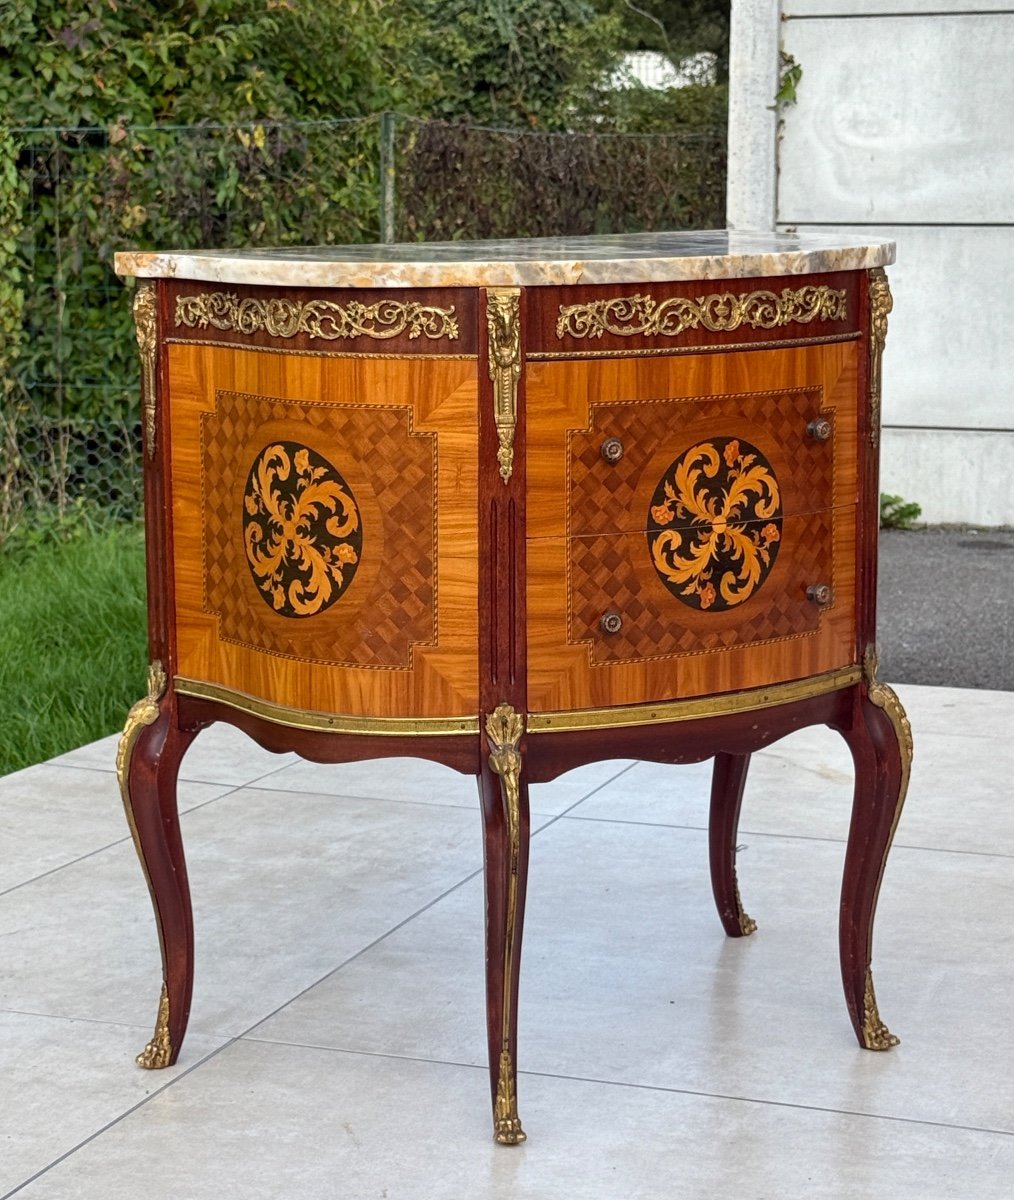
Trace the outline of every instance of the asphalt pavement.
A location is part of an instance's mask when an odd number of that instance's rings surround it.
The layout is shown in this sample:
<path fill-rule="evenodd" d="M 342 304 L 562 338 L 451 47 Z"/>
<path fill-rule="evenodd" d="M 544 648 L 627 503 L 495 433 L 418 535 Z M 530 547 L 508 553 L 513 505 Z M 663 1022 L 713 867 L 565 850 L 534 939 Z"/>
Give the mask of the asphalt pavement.
<path fill-rule="evenodd" d="M 880 677 L 887 682 L 1014 691 L 1014 530 L 929 527 L 918 530 L 881 530 L 878 608 L 878 641 L 880 653 Z"/>

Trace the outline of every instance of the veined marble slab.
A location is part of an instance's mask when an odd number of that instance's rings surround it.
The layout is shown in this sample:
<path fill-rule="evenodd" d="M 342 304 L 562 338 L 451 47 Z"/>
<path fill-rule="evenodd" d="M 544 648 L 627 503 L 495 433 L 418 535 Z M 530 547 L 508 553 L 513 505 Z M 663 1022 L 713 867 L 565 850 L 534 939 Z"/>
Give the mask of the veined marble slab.
<path fill-rule="evenodd" d="M 172 252 L 126 252 L 115 255 L 115 269 L 120 275 L 154 278 L 171 277 L 220 283 L 322 287 L 392 287 L 525 286 L 695 280 L 791 275 L 878 267 L 894 262 L 894 243 L 849 235 L 817 234 L 796 235 L 724 230 L 699 232 L 666 232 L 580 237 L 263 249 Z"/>

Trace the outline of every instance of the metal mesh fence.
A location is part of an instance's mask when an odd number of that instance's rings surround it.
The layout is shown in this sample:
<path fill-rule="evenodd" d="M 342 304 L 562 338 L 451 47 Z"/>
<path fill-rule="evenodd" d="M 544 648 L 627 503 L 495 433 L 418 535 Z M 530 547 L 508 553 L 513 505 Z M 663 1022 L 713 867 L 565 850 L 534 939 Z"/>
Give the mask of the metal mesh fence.
<path fill-rule="evenodd" d="M 70 521 L 87 514 L 129 518 L 139 512 L 140 494 L 137 358 L 130 313 L 130 287 L 112 273 L 112 254 L 121 248 L 207 248 L 363 241 L 376 238 L 379 170 L 376 120 L 287 125 L 170 127 L 117 129 L 14 129 L 21 230 L 12 267 L 20 288 L 21 328 L 4 358 L 8 375 L 0 433 L 0 540 L 29 515 L 44 511 Z"/>
<path fill-rule="evenodd" d="M 14 232 L 0 248 L 0 316 L 8 325 L 0 357 L 0 542 L 42 512 L 60 520 L 133 518 L 140 510 L 140 482 L 137 358 L 130 313 L 130 287 L 112 273 L 112 256 L 117 249 L 183 249 L 358 243 L 387 239 L 426 240 L 713 227 L 724 225 L 724 131 L 678 135 L 534 134 L 384 116 L 360 120 L 256 125 L 91 129 L 16 129 L 0 143 L 12 161 L 0 164 L 0 207 Z"/>
<path fill-rule="evenodd" d="M 396 187 L 396 228 L 405 240 L 553 236 L 724 227 L 726 144 L 724 129 L 680 134 L 548 133 L 495 129 L 405 119 L 399 122 L 395 137 Z"/>

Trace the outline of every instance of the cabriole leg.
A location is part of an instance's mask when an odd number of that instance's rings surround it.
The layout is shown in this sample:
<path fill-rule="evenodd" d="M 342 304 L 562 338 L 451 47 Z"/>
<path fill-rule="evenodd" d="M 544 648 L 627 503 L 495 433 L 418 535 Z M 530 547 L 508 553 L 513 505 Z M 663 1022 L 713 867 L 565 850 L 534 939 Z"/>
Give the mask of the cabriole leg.
<path fill-rule="evenodd" d="M 875 663 L 867 668 L 868 689 L 856 701 L 852 728 L 841 731 L 850 749 L 855 767 L 855 793 L 842 884 L 839 933 L 842 979 L 850 1016 L 860 1044 L 870 1050 L 887 1050 L 899 1042 L 880 1019 L 871 972 L 873 922 L 887 858 L 905 799 L 912 755 L 911 726 L 893 689 L 875 681 Z"/>
<path fill-rule="evenodd" d="M 712 781 L 709 822 L 709 856 L 712 888 L 718 913 L 725 931 L 730 938 L 752 934 L 757 928 L 756 922 L 744 912 L 739 892 L 736 868 L 736 844 L 740 811 L 750 758 L 749 754 L 720 753 L 715 756 Z"/>
<path fill-rule="evenodd" d="M 163 984 L 153 1037 L 135 1061 L 148 1070 L 170 1066 L 176 1061 L 188 1022 L 193 983 L 193 924 L 186 869 L 178 817 L 176 786 L 179 763 L 197 731 L 180 731 L 177 726 L 174 694 L 166 691 L 167 679 L 160 663 L 154 663 L 150 669 L 147 695 L 135 704 L 128 715 L 117 753 L 117 772 L 126 815 L 152 900 L 162 953 Z"/>
<path fill-rule="evenodd" d="M 483 813 L 486 914 L 486 976 L 488 1043 L 495 1140 L 502 1144 L 518 1144 L 526 1139 L 517 1110 L 517 1007 L 530 826 L 527 783 L 521 778 L 520 740 L 523 727 L 522 717 L 507 705 L 501 705 L 485 721 L 490 753 L 478 780 Z"/>

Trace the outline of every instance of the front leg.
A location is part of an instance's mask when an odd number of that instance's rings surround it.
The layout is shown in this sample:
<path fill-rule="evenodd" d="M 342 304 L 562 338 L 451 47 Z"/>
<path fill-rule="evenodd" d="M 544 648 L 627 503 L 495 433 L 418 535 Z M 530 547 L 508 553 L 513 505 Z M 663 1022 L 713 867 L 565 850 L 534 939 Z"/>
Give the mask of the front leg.
<path fill-rule="evenodd" d="M 138 1065 L 151 1070 L 169 1066 L 176 1062 L 188 1022 L 193 983 L 194 953 L 192 911 L 178 816 L 176 785 L 180 760 L 197 732 L 177 728 L 175 694 L 166 691 L 167 679 L 160 663 L 153 663 L 149 671 L 148 694 L 130 709 L 118 748 L 117 771 L 126 816 L 154 907 L 162 957 L 163 982 L 154 1035 L 136 1060 Z"/>
<path fill-rule="evenodd" d="M 842 978 L 850 1016 L 860 1044 L 870 1050 L 887 1050 L 899 1042 L 880 1019 L 871 971 L 873 921 L 887 857 L 902 810 L 908 786 L 913 747 L 911 728 L 899 699 L 891 688 L 877 681 L 875 657 L 868 654 L 866 686 L 857 693 L 852 726 L 841 731 L 851 751 L 855 767 L 855 793 L 842 884 L 839 937 Z"/>
<path fill-rule="evenodd" d="M 518 1144 L 526 1139 L 517 1110 L 517 1007 L 530 830 L 528 786 L 521 776 L 522 761 L 519 748 L 524 718 L 503 703 L 486 720 L 486 733 L 490 752 L 479 777 L 484 827 L 484 868 L 486 903 L 486 985 L 488 1046 L 495 1140 L 502 1144 Z"/>

